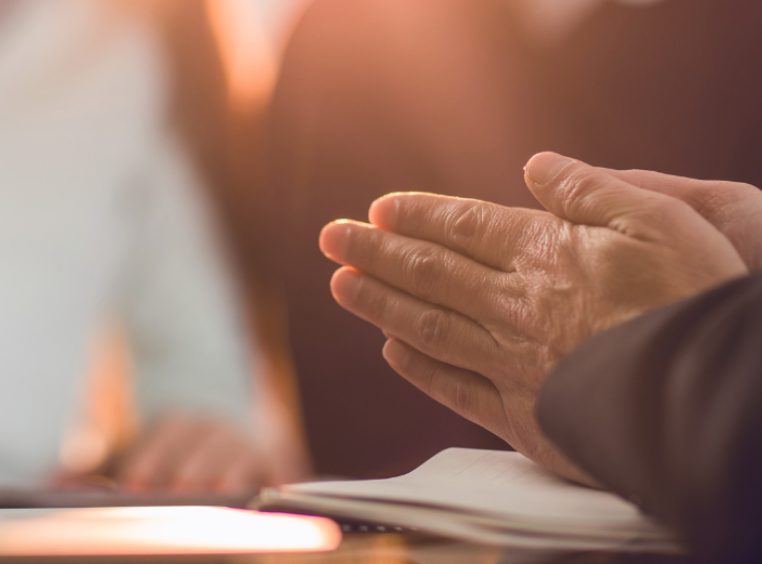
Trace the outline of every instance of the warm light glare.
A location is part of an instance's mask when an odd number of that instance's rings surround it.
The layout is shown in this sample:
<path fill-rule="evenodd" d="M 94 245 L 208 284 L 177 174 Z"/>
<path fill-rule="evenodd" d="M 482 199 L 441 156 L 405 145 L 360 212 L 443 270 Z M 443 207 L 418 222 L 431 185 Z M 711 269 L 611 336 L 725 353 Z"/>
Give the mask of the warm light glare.
<path fill-rule="evenodd" d="M 225 66 L 231 99 L 236 105 L 247 106 L 262 104 L 269 96 L 275 82 L 276 70 L 274 47 L 263 27 L 255 4 L 248 0 L 214 0 L 207 3 L 211 23 L 218 41 Z"/>
<path fill-rule="evenodd" d="M 185 555 L 200 554 L 329 551 L 336 549 L 341 541 L 341 533 L 335 522 L 322 518 L 264 513 L 226 508 L 200 507 L 183 507 L 94 508 L 61 510 L 0 510 L 0 556 L 32 556 L 157 555 Z"/>

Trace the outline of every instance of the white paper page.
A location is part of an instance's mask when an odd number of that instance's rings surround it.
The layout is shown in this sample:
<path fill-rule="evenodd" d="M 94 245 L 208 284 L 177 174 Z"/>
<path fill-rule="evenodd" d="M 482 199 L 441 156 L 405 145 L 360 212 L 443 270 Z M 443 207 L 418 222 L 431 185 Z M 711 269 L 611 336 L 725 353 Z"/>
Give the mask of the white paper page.
<path fill-rule="evenodd" d="M 592 531 L 605 535 L 606 531 L 649 537 L 669 536 L 663 530 L 641 514 L 636 507 L 613 494 L 577 486 L 553 476 L 518 453 L 512 452 L 451 448 L 440 453 L 410 473 L 399 477 L 383 480 L 305 483 L 286 487 L 285 491 L 290 492 L 400 502 L 458 509 L 480 514 L 494 515 L 506 520 L 533 523 L 553 529 L 585 532 Z"/>

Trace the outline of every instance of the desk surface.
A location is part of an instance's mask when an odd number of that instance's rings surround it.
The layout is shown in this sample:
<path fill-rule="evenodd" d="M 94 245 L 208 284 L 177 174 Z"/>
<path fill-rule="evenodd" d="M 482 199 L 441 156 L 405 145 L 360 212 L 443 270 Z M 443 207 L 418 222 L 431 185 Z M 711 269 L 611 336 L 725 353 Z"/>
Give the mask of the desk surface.
<path fill-rule="evenodd" d="M 363 564 L 453 563 L 466 562 L 478 564 L 584 564 L 687 564 L 691 560 L 681 557 L 656 556 L 591 552 L 544 553 L 540 551 L 515 550 L 481 546 L 433 537 L 418 535 L 353 533 L 346 536 L 338 550 L 331 552 L 304 554 L 281 554 L 194 556 L 174 557 L 170 556 L 61 558 L 57 557 L 39 558 L 0 558 L 0 564 L 20 563 L 63 564 L 75 563 L 94 564 L 121 564 L 126 562 L 172 564 L 308 564 L 318 563 Z"/>

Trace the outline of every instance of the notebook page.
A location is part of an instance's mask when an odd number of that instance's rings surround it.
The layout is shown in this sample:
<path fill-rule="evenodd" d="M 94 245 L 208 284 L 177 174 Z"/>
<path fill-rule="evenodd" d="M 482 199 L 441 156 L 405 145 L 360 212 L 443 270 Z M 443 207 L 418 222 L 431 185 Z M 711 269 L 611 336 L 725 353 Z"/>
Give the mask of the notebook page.
<path fill-rule="evenodd" d="M 504 519 L 534 523 L 556 529 L 565 529 L 627 532 L 647 536 L 662 536 L 665 532 L 640 513 L 636 507 L 613 494 L 574 485 L 552 475 L 518 453 L 513 452 L 452 448 L 441 452 L 415 470 L 403 476 L 382 480 L 307 483 L 285 487 L 287 492 L 378 500 L 443 507 L 496 516 Z"/>

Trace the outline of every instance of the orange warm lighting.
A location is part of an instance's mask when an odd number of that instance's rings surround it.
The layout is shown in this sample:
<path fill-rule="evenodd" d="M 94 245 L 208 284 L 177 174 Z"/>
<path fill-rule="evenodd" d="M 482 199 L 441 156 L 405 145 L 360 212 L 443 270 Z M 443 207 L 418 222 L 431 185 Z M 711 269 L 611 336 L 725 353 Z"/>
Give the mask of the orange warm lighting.
<path fill-rule="evenodd" d="M 276 514 L 216 507 L 183 507 L 95 508 L 60 510 L 0 510 L 0 556 L 102 556 L 191 555 L 329 551 L 337 548 L 341 540 L 341 532 L 334 522 L 323 518 Z"/>
<path fill-rule="evenodd" d="M 276 62 L 275 49 L 263 28 L 254 3 L 246 0 L 211 0 L 206 3 L 209 16 L 220 50 L 225 67 L 230 95 L 235 105 L 254 106 L 264 103 L 270 95 L 276 79 Z"/>

